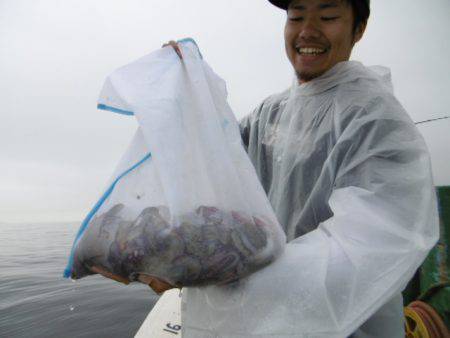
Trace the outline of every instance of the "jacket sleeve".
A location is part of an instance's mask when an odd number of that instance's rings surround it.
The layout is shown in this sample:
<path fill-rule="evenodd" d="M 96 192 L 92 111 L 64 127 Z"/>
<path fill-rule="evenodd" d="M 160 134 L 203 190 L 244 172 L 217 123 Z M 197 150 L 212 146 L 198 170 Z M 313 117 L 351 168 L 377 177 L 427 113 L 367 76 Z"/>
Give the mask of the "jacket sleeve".
<path fill-rule="evenodd" d="M 246 150 L 248 149 L 250 133 L 250 126 L 251 128 L 250 119 L 250 115 L 247 115 L 239 121 L 239 127 L 242 141 L 243 145 Z"/>
<path fill-rule="evenodd" d="M 399 105 L 375 100 L 365 107 L 355 107 L 343 115 L 338 128 L 340 132 L 337 142 L 323 168 L 331 173 L 334 185 L 328 200 L 333 216 L 319 225 L 317 229 L 288 243 L 284 255 L 269 266 L 255 273 L 236 286 L 228 288 L 212 286 L 201 292 L 194 289 L 187 292 L 196 293 L 188 307 L 200 307 L 202 303 L 215 308 L 214 316 L 207 314 L 197 324 L 212 331 L 262 337 L 270 336 L 321 337 L 347 337 L 395 295 L 402 291 L 438 238 L 438 218 L 436 198 L 432 180 L 429 156 L 423 139 L 405 113 L 398 114 Z"/>

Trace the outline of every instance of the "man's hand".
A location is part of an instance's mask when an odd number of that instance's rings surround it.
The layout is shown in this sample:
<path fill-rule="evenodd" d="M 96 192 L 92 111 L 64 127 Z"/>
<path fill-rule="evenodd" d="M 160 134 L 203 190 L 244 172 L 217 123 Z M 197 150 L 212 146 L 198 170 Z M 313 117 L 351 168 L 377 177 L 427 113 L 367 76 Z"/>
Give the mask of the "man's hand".
<path fill-rule="evenodd" d="M 172 47 L 180 58 L 180 59 L 184 58 L 182 56 L 181 50 L 177 42 L 173 40 L 172 40 L 167 43 L 163 44 L 162 47 L 171 46 L 173 46 Z"/>
<path fill-rule="evenodd" d="M 159 295 L 166 291 L 175 287 L 157 278 L 146 275 L 140 274 L 138 278 L 140 282 L 148 285 Z"/>
<path fill-rule="evenodd" d="M 108 271 L 103 268 L 97 266 L 93 266 L 89 268 L 92 272 L 100 274 L 105 277 L 122 283 L 127 285 L 131 282 L 129 280 L 122 277 L 118 275 L 112 273 Z"/>
<path fill-rule="evenodd" d="M 140 274 L 138 278 L 139 282 L 149 285 L 149 287 L 153 289 L 155 293 L 159 295 L 166 291 L 175 287 L 157 278 L 146 275 Z M 93 266 L 89 268 L 92 272 L 100 274 L 105 277 L 119 282 L 128 285 L 130 282 L 130 280 L 110 272 L 101 267 Z"/>

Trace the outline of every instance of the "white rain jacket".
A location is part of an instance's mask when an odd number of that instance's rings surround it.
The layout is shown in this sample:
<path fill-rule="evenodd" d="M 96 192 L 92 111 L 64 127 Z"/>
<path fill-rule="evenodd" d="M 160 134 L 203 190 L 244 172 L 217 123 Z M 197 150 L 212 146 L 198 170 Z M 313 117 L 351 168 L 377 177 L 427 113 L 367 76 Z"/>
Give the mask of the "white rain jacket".
<path fill-rule="evenodd" d="M 184 289 L 182 308 L 183 338 L 240 337 L 361 337 L 397 338 L 404 337 L 401 292 L 438 239 L 438 215 L 428 153 L 423 139 L 410 118 L 393 95 L 389 71 L 382 67 L 368 68 L 357 62 L 341 62 L 320 77 L 302 85 L 295 84 L 283 93 L 269 97 L 250 115 L 241 121 L 241 133 L 249 155 L 289 242 L 283 255 L 271 265 L 232 285 Z"/>

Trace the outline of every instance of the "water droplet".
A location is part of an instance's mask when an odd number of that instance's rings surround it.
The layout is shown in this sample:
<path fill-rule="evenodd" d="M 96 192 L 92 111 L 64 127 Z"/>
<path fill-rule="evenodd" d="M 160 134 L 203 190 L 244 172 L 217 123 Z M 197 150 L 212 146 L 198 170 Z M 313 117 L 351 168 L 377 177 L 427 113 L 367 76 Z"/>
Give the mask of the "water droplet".
<path fill-rule="evenodd" d="M 72 311 L 76 308 L 72 305 L 69 306 L 70 311 Z"/>

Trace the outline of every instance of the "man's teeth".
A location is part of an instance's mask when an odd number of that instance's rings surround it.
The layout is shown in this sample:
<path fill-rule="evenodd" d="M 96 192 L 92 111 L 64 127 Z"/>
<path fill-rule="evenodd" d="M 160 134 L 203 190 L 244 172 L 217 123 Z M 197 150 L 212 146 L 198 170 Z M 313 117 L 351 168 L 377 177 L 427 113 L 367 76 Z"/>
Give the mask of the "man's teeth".
<path fill-rule="evenodd" d="M 297 52 L 301 54 L 316 55 L 321 54 L 325 52 L 325 49 L 317 48 L 296 48 Z"/>

